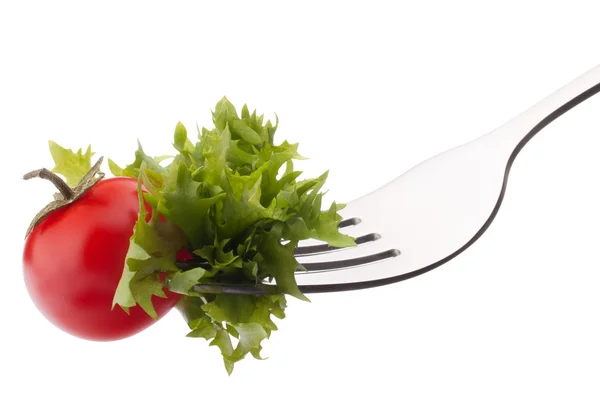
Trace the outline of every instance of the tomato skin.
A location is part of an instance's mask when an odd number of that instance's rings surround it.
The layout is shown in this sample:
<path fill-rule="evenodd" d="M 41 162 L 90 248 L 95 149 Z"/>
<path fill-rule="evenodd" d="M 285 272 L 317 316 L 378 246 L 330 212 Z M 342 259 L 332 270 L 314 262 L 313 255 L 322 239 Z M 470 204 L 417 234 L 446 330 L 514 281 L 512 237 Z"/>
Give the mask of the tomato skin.
<path fill-rule="evenodd" d="M 138 305 L 131 308 L 129 316 L 117 304 L 112 310 L 112 303 L 116 288 L 122 275 L 124 262 L 139 210 L 136 179 L 119 177 L 102 180 L 72 204 L 53 212 L 35 227 L 26 239 L 23 256 L 23 264 L 25 284 L 33 302 L 45 317 L 57 327 L 70 334 L 84 339 L 96 341 L 112 341 L 135 335 L 156 322 Z M 173 308 L 181 296 L 166 290 L 167 298 L 152 297 L 159 319 Z"/>

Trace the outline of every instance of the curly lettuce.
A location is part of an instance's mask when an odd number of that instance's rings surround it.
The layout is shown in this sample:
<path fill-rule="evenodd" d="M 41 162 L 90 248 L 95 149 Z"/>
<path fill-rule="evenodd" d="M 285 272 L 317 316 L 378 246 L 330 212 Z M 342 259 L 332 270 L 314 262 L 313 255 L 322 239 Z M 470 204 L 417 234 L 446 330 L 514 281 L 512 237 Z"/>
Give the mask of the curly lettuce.
<path fill-rule="evenodd" d="M 189 337 L 201 337 L 220 349 L 227 372 L 231 374 L 235 363 L 250 355 L 261 360 L 261 342 L 278 329 L 272 318 L 285 318 L 286 294 L 307 301 L 298 287 L 294 272 L 303 269 L 294 256 L 294 250 L 302 239 L 316 239 L 337 247 L 354 246 L 354 238 L 340 233 L 338 227 L 341 217 L 337 212 L 344 206 L 334 203 L 326 209 L 322 208 L 323 188 L 327 178 L 327 172 L 317 178 L 300 180 L 301 172 L 294 169 L 294 160 L 304 159 L 298 152 L 298 144 L 275 143 L 275 134 L 278 126 L 244 105 L 239 114 L 227 99 L 223 98 L 216 105 L 212 114 L 213 129 L 198 128 L 197 140 L 191 141 L 183 124 L 176 124 L 173 139 L 173 159 L 168 165 L 163 164 L 165 157 L 152 157 L 146 154 L 140 143 L 132 163 L 122 167 L 109 160 L 109 167 L 113 175 L 137 178 L 139 186 L 140 212 L 131 240 L 121 280 L 115 294 L 113 307 L 117 305 L 126 311 L 139 304 L 151 317 L 157 317 L 151 301 L 152 296 L 164 296 L 163 287 L 183 295 L 178 307 L 190 329 Z M 227 283 L 260 283 L 268 279 L 275 281 L 276 289 L 272 294 L 256 296 L 196 293 L 193 288 L 196 284 Z M 191 269 L 178 269 L 177 258 L 184 251 L 200 265 Z M 148 221 L 143 199 L 152 207 L 152 217 Z"/>

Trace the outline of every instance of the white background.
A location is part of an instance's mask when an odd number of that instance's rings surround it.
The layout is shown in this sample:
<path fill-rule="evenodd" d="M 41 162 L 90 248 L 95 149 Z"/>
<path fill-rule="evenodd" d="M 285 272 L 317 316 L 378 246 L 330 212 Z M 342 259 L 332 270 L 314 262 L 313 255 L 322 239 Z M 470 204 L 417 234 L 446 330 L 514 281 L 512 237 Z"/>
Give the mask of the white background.
<path fill-rule="evenodd" d="M 148 152 L 159 155 L 169 150 L 174 126 L 180 119 L 192 133 L 196 123 L 209 126 L 210 110 L 224 94 L 237 105 L 246 103 L 271 117 L 280 115 L 279 140 L 299 141 L 307 176 L 331 169 L 328 192 L 338 201 L 348 201 L 392 179 L 428 157 L 489 132 L 599 62 L 600 25 L 592 2 L 499 1 L 343 2 L 123 2 L 3 1 L 0 6 L 0 136 L 3 180 L 2 287 L 0 293 L 0 404 L 123 405 L 234 404 L 299 404 L 466 405 L 600 405 L 600 271 L 597 258 L 599 250 L 600 98 L 592 99 L 548 127 L 528 144 L 513 166 L 505 201 L 492 227 L 472 248 L 440 269 L 411 281 L 367 291 L 311 296 L 312 304 L 290 300 L 287 316 L 265 347 L 266 361 L 243 360 L 228 378 L 217 350 L 201 339 L 184 338 L 188 327 L 175 312 L 145 332 L 121 342 L 95 343 L 73 338 L 52 327 L 36 310 L 24 289 L 21 270 L 22 237 L 30 219 L 51 197 L 52 188 L 42 182 L 19 180 L 23 172 L 52 164 L 46 145 L 49 138 L 74 149 L 92 144 L 96 152 L 122 163 L 130 160 L 139 137 Z"/>

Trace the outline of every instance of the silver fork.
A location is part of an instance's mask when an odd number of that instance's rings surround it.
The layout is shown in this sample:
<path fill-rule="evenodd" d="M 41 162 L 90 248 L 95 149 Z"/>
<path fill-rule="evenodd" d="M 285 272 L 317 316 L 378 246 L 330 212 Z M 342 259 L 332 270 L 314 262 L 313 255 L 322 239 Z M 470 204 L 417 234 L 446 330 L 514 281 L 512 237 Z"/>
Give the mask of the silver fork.
<path fill-rule="evenodd" d="M 496 216 L 502 203 L 511 166 L 518 154 L 531 138 L 555 119 L 600 91 L 600 66 L 597 66 L 500 127 L 481 137 L 428 159 L 382 187 L 349 203 L 341 213 L 345 219 L 339 225 L 345 232 L 357 238 L 357 247 L 338 249 L 312 241 L 304 244 L 296 249 L 296 256 L 308 271 L 295 272 L 302 293 L 335 292 L 371 288 L 407 280 L 428 272 L 446 263 L 462 253 L 484 234 Z M 194 289 L 199 293 L 263 294 L 275 291 L 275 286 L 267 281 L 257 285 L 230 285 L 198 284 Z"/>

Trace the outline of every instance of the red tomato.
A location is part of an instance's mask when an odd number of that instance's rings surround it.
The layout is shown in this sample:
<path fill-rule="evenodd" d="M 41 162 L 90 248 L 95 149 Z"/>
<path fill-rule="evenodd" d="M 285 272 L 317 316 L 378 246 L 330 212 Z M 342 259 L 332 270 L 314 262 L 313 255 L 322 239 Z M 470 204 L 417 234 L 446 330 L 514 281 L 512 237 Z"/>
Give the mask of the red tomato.
<path fill-rule="evenodd" d="M 132 307 L 128 316 L 118 305 L 111 309 L 115 291 L 122 274 L 124 262 L 139 210 L 136 179 L 120 177 L 102 180 L 72 204 L 53 212 L 35 227 L 26 240 L 23 259 L 25 283 L 32 300 L 47 319 L 64 331 L 78 337 L 90 340 L 101 341 L 116 340 L 132 336 L 156 322 L 139 305 Z M 167 298 L 152 297 L 159 319 L 173 308 L 180 296 L 166 290 Z"/>

